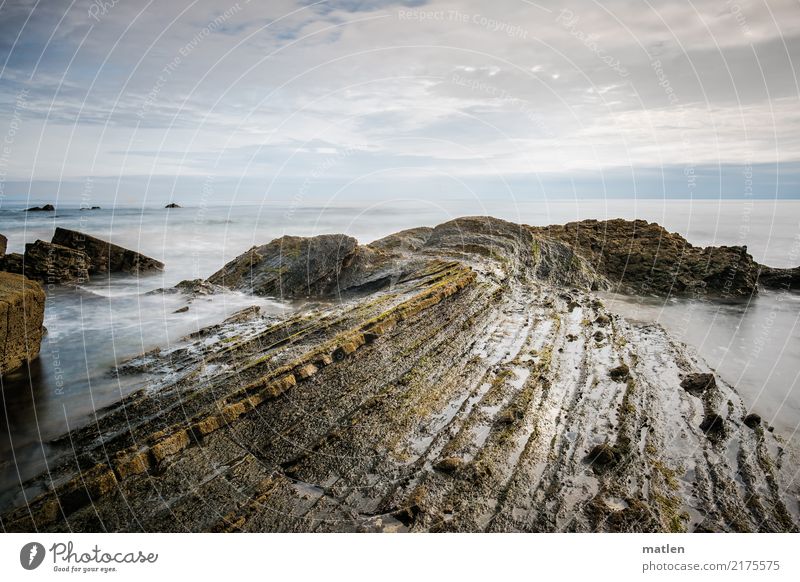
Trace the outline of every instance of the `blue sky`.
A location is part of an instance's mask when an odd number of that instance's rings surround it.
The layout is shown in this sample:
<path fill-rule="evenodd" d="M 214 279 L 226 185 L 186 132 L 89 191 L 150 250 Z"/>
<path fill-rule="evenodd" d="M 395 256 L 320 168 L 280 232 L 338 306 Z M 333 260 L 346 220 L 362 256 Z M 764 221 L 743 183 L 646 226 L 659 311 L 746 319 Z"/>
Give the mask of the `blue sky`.
<path fill-rule="evenodd" d="M 190 204 L 205 196 L 217 202 L 288 202 L 298 204 L 414 196 L 491 199 L 498 191 L 510 191 L 518 199 L 549 197 L 734 198 L 800 198 L 800 84 L 796 65 L 800 50 L 800 11 L 795 0 L 532 2 L 526 0 L 429 2 L 347 1 L 313 2 L 83 0 L 74 2 L 17 0 L 0 3 L 0 194 L 7 203 L 20 200 L 152 203 L 175 199 Z"/>

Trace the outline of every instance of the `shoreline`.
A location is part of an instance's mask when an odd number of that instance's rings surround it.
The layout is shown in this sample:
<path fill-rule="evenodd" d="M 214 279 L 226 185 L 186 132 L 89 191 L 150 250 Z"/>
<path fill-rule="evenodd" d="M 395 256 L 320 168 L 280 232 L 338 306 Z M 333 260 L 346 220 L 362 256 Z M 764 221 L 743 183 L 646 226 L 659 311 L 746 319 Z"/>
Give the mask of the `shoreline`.
<path fill-rule="evenodd" d="M 630 323 L 608 312 L 590 289 L 607 287 L 617 269 L 613 252 L 597 260 L 589 243 L 584 257 L 563 240 L 567 231 L 551 233 L 482 216 L 401 232 L 364 246 L 339 238 L 281 239 L 232 261 L 207 282 L 259 294 L 334 296 L 336 301 L 271 322 L 250 311 L 231 321 L 201 330 L 166 350 L 157 350 L 128 361 L 130 371 L 146 371 L 156 382 L 106 409 L 98 422 L 69 436 L 82 452 L 85 490 L 65 470 L 53 489 L 32 504 L 36 528 L 57 531 L 66 524 L 87 532 L 98 526 L 96 509 L 108 519 L 122 490 L 129 501 L 145 494 L 155 478 L 186 504 L 192 501 L 173 476 L 199 471 L 209 458 L 241 455 L 240 438 L 252 442 L 239 466 L 256 506 L 219 498 L 222 505 L 237 514 L 216 524 L 184 516 L 192 532 L 232 528 L 266 531 L 301 526 L 302 522 L 271 520 L 258 509 L 268 497 L 292 514 L 307 494 L 330 513 L 343 504 L 365 517 L 347 521 L 340 531 L 382 529 L 478 531 L 487 527 L 477 509 L 499 502 L 500 490 L 525 492 L 526 481 L 549 482 L 561 492 L 553 498 L 571 506 L 577 531 L 749 530 L 756 524 L 772 532 L 797 529 L 797 510 L 769 485 L 783 478 L 765 463 L 784 447 L 766 427 L 743 425 L 746 410 L 736 392 L 718 378 L 709 394 L 694 395 L 681 388 L 681 377 L 709 370 L 657 327 Z M 758 519 L 733 490 L 721 489 L 728 471 L 745 472 L 753 484 L 764 481 L 769 493 Z M 524 520 L 496 507 L 491 521 L 503 530 L 560 529 L 556 510 Z M 707 279 L 722 292 L 744 294 L 756 284 L 750 268 L 739 263 L 735 273 Z M 763 461 L 731 467 L 724 450 L 734 440 Z M 657 490 L 648 492 L 611 479 L 620 470 L 638 483 L 646 474 L 657 475 Z M 332 471 L 352 487 L 376 489 L 360 501 L 323 476 Z M 159 531 L 171 528 L 154 507 L 135 511 Z M 684 448 L 672 440 L 677 433 L 693 444 L 692 469 L 680 466 Z M 13 511 L 3 516 L 4 527 L 25 530 L 27 517 Z M 211 485 L 223 498 L 233 465 Z M 722 267 L 744 256 L 730 249 L 716 255 Z M 244 279 L 238 264 L 264 264 Z M 362 480 L 375 469 L 384 477 L 371 484 Z M 693 288 L 691 265 L 679 280 Z M 655 433 L 634 438 L 638 427 L 651 427 Z M 616 236 L 626 250 L 625 222 Z M 542 467 L 536 457 L 557 454 Z M 342 413 L 356 423 L 338 426 Z M 696 481 L 700 471 L 708 473 L 709 482 Z M 662 285 L 660 277 L 651 277 L 649 285 Z M 768 495 L 748 486 L 749 495 Z M 352 460 L 330 465 L 331 458 Z M 632 226 L 647 232 L 647 223 Z"/>

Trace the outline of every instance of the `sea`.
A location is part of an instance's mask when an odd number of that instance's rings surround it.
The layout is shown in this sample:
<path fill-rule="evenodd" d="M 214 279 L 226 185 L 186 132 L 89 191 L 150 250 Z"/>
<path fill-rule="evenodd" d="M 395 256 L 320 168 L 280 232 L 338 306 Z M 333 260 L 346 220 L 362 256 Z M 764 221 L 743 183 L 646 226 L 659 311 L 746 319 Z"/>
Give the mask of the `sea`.
<path fill-rule="evenodd" d="M 291 313 L 295 306 L 282 301 L 229 292 L 193 301 L 188 312 L 174 313 L 187 302 L 181 295 L 146 293 L 189 279 L 205 278 L 245 250 L 284 235 L 310 236 L 327 233 L 346 233 L 365 243 L 407 228 L 436 225 L 459 216 L 488 215 L 530 225 L 559 224 L 575 220 L 619 218 L 653 220 L 697 245 L 745 245 L 757 261 L 775 267 L 800 266 L 800 201 L 728 200 L 641 200 L 629 199 L 520 201 L 450 200 L 435 203 L 409 199 L 352 206 L 277 204 L 219 206 L 186 204 L 183 208 L 120 207 L 91 210 L 59 205 L 56 212 L 26 212 L 23 204 L 0 203 L 0 233 L 8 237 L 8 252 L 23 252 L 25 244 L 39 239 L 49 241 L 56 227 L 76 229 L 156 258 L 165 264 L 164 272 L 137 277 L 120 275 L 95 279 L 75 289 L 48 285 L 44 326 L 48 329 L 38 358 L 29 366 L 1 379 L 2 411 L 0 418 L 0 509 L 18 497 L 21 482 L 46 468 L 52 456 L 46 441 L 91 421 L 97 411 L 140 387 L 136 378 L 116 377 L 109 370 L 129 358 L 158 346 L 164 347 L 195 330 L 220 321 L 237 310 L 258 303 L 264 312 L 279 316 Z M 737 388 L 748 407 L 788 439 L 798 439 L 800 424 L 800 294 L 766 291 L 737 302 L 709 302 L 677 298 L 604 296 L 609 308 L 632 320 L 658 323 L 702 357 L 724 380 Z"/>

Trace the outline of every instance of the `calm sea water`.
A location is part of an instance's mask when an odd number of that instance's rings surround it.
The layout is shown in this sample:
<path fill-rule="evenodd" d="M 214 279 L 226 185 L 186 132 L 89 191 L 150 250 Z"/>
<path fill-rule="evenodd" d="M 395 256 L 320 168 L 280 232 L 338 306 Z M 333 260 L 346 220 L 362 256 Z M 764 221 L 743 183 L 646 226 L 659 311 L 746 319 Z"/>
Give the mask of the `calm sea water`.
<path fill-rule="evenodd" d="M 157 346 L 165 346 L 196 329 L 221 320 L 234 311 L 258 303 L 267 312 L 280 314 L 292 309 L 283 303 L 236 294 L 225 294 L 193 302 L 188 313 L 173 313 L 186 302 L 181 296 L 143 294 L 188 279 L 206 277 L 246 249 L 286 234 L 307 236 L 335 232 L 348 233 L 365 243 L 405 228 L 438 224 L 458 216 L 487 214 L 535 226 L 588 218 L 640 218 L 658 222 L 697 245 L 746 244 L 758 262 L 781 267 L 800 265 L 800 201 L 756 202 L 595 200 L 488 204 L 472 201 L 401 201 L 357 207 L 296 207 L 260 206 L 161 208 L 123 208 L 89 211 L 60 207 L 56 213 L 25 213 L 22 207 L 0 206 L 0 232 L 9 238 L 8 252 L 22 252 L 27 241 L 49 240 L 57 226 L 81 230 L 161 260 L 167 266 L 163 273 L 138 278 L 121 276 L 94 280 L 78 289 L 49 289 L 44 323 L 48 330 L 40 355 L 28 371 L 20 371 L 2 379 L 3 414 L 0 425 L 0 506 L 21 480 L 44 468 L 49 450 L 41 443 L 91 419 L 93 411 L 117 400 L 138 387 L 136 378 L 114 379 L 107 373 L 113 366 L 131 356 Z M 714 304 L 681 300 L 610 298 L 611 307 L 632 318 L 660 322 L 678 338 L 696 349 L 726 380 L 736 386 L 750 407 L 789 436 L 800 426 L 800 392 L 797 388 L 800 371 L 800 296 L 768 292 L 744 303 Z"/>

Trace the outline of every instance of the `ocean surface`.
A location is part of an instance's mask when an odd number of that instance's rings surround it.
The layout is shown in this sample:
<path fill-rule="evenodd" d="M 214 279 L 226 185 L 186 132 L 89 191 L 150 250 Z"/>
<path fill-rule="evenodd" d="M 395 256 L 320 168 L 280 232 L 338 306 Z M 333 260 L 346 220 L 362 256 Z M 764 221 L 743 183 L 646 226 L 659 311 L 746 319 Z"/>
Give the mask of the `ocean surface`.
<path fill-rule="evenodd" d="M 114 378 L 108 371 L 127 358 L 157 346 L 166 346 L 196 329 L 215 323 L 243 307 L 259 303 L 265 312 L 281 315 L 293 309 L 284 302 L 228 293 L 194 301 L 186 313 L 173 313 L 187 302 L 180 295 L 144 295 L 149 291 L 188 279 L 205 278 L 245 250 L 286 234 L 309 236 L 326 233 L 347 233 L 366 243 L 399 230 L 424 225 L 432 226 L 462 215 L 490 215 L 531 225 L 547 225 L 589 218 L 639 218 L 657 222 L 698 245 L 746 245 L 757 262 L 782 267 L 800 265 L 800 201 L 646 201 L 611 199 L 488 204 L 455 200 L 433 204 L 415 200 L 351 207 L 258 206 L 159 208 L 121 208 L 86 211 L 60 206 L 55 213 L 26 213 L 23 206 L 0 205 L 0 232 L 8 238 L 8 252 L 23 252 L 25 243 L 51 239 L 56 226 L 76 229 L 138 251 L 166 263 L 164 273 L 139 277 L 119 276 L 97 279 L 77 289 L 49 288 L 44 322 L 48 330 L 38 359 L 27 369 L 2 378 L 2 416 L 0 420 L 0 508 L 17 494 L 20 481 L 45 468 L 49 450 L 42 442 L 92 420 L 92 412 L 117 400 L 138 387 L 136 378 Z M 766 291 L 747 301 L 720 304 L 676 299 L 607 296 L 608 306 L 625 316 L 642 321 L 659 322 L 678 339 L 688 344 L 742 394 L 748 406 L 790 439 L 800 428 L 800 325 L 800 295 Z"/>

